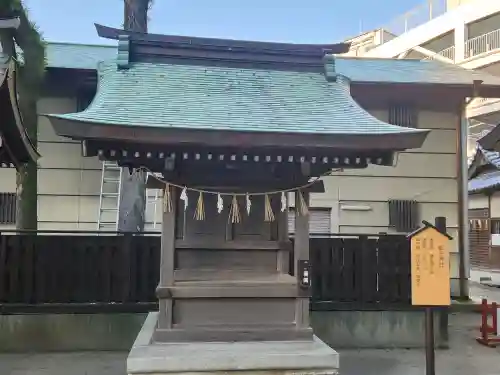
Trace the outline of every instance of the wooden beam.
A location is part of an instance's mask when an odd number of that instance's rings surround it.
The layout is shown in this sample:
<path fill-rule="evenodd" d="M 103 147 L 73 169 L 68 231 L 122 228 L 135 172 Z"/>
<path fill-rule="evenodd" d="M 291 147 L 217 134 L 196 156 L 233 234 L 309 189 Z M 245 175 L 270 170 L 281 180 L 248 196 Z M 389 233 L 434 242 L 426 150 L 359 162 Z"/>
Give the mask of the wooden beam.
<path fill-rule="evenodd" d="M 174 283 L 175 259 L 176 218 L 177 206 L 177 189 L 171 188 L 170 191 L 172 202 L 172 210 L 170 211 L 164 210 L 162 224 L 161 247 L 160 274 L 160 287 L 171 287 Z M 171 298 L 167 298 L 160 301 L 159 328 L 171 328 L 172 322 L 173 306 Z"/>
<path fill-rule="evenodd" d="M 260 285 L 251 284 L 247 285 L 243 282 L 237 283 L 233 286 L 229 286 L 211 285 L 204 281 L 196 283 L 191 282 L 189 286 L 181 285 L 175 285 L 171 287 L 157 287 L 156 294 L 159 299 L 166 299 L 170 298 L 179 299 L 195 299 L 199 298 L 206 299 L 233 298 L 295 298 L 297 295 L 297 287 L 295 283 L 291 283 L 287 285 L 277 285 L 261 283 Z"/>
<path fill-rule="evenodd" d="M 277 328 L 273 325 L 266 326 L 264 325 L 257 328 L 241 326 L 235 327 L 228 326 L 219 328 L 210 328 L 184 329 L 180 328 L 168 330 L 161 329 L 157 329 L 154 334 L 154 340 L 157 342 L 191 342 L 195 341 L 210 342 L 256 341 L 268 341 L 311 340 L 313 333 L 311 328 L 299 329 L 292 325 L 289 325 L 283 328 Z"/>
<path fill-rule="evenodd" d="M 285 194 L 286 202 L 286 209 L 283 211 L 281 211 L 281 204 L 280 200 L 277 200 L 277 209 L 278 214 L 276 215 L 277 223 L 277 236 L 278 240 L 281 245 L 277 255 L 277 271 L 284 274 L 290 274 L 290 255 L 291 251 L 293 251 L 289 237 L 288 228 L 288 217 L 289 211 L 288 206 L 289 194 Z"/>
<path fill-rule="evenodd" d="M 130 142 L 161 145 L 165 147 L 173 145 L 181 146 L 198 145 L 208 147 L 246 147 L 273 148 L 277 147 L 309 150 L 326 149 L 339 149 L 351 152 L 369 151 L 374 153 L 386 151 L 392 152 L 421 147 L 427 136 L 427 131 L 404 132 L 387 134 L 383 133 L 367 134 L 309 134 L 281 132 L 241 132 L 218 130 L 195 130 L 187 128 L 163 128 L 147 126 L 139 127 L 100 124 L 89 121 L 74 121 L 54 115 L 47 115 L 56 133 L 60 136 L 76 139 L 99 139 L 113 141 Z"/>
<path fill-rule="evenodd" d="M 186 249 L 207 250 L 266 250 L 275 251 L 280 249 L 280 244 L 278 241 L 248 240 L 237 240 L 229 241 L 215 240 L 207 241 L 203 239 L 179 239 L 175 241 L 175 246 L 176 250 Z"/>
<path fill-rule="evenodd" d="M 267 180 L 263 181 L 254 181 L 251 183 L 244 183 L 238 180 L 238 184 L 234 183 L 234 186 L 230 185 L 225 185 L 224 188 L 220 189 L 221 192 L 228 191 L 234 192 L 239 191 L 248 191 L 249 193 L 256 192 L 264 192 L 272 190 L 288 189 L 297 187 L 303 184 L 307 183 L 307 181 L 299 181 L 295 182 L 285 181 L 272 181 Z M 205 183 L 201 182 L 195 183 L 185 183 L 189 181 L 168 181 L 173 183 L 177 183 L 182 186 L 185 185 L 189 187 L 194 187 L 202 189 L 206 189 L 212 191 L 219 191 L 221 181 L 212 181 L 211 185 L 207 180 Z M 316 193 L 325 193 L 325 188 L 322 180 L 318 180 L 308 187 L 301 190 Z M 148 176 L 147 188 L 152 189 L 165 189 L 165 184 L 152 176 Z"/>
<path fill-rule="evenodd" d="M 306 205 L 309 206 L 309 193 L 305 192 L 295 192 L 295 225 L 294 248 L 294 273 L 295 277 L 302 277 L 299 275 L 298 264 L 298 260 L 309 260 L 309 211 L 305 216 L 300 213 L 300 208 L 302 203 L 300 195 L 301 193 Z M 297 298 L 295 316 L 297 329 L 304 329 L 309 327 L 309 298 Z"/>

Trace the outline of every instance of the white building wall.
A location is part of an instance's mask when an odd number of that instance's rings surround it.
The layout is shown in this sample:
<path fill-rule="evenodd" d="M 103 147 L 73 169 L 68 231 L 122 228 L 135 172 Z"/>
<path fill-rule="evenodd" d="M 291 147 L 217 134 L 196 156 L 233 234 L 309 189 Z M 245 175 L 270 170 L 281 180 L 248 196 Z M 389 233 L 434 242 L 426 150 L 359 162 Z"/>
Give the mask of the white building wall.
<path fill-rule="evenodd" d="M 456 133 L 457 115 L 424 111 L 419 114 L 419 127 L 432 130 L 422 148 L 400 153 L 396 167 L 371 166 L 364 170 L 346 170 L 324 179 L 326 193 L 311 195 L 311 207 L 331 208 L 331 231 L 338 233 L 368 233 L 393 232 L 389 226 L 388 199 L 413 199 L 419 202 L 422 219 L 431 221 L 437 216 L 447 216 L 449 234 L 456 239 L 458 233 L 456 163 Z M 95 158 L 82 158 L 81 153 L 81 144 L 56 136 L 48 121 L 41 116 L 39 124 L 39 150 L 41 154 L 39 174 L 39 228 L 59 230 L 96 230 L 97 224 L 101 174 L 101 163 Z M 39 113 L 59 113 L 76 111 L 75 99 L 45 98 L 39 102 Z M 0 169 L 0 191 L 15 191 L 15 174 L 13 170 Z M 147 220 L 151 223 L 156 221 L 159 227 L 161 220 L 161 198 L 156 205 L 156 218 L 153 217 L 155 204 L 148 204 Z M 452 244 L 452 278 L 458 278 L 458 250 L 455 239 Z M 387 122 L 388 111 L 374 111 L 373 115 Z M 150 223 L 146 229 L 154 229 Z"/>
<path fill-rule="evenodd" d="M 488 208 L 489 202 L 488 203 L 488 198 L 486 195 L 480 194 L 472 194 L 474 195 L 469 195 L 468 200 L 468 208 L 471 209 L 475 209 Z"/>
<path fill-rule="evenodd" d="M 332 226 L 338 225 L 338 231 L 342 233 L 366 233 L 393 232 L 389 225 L 388 199 L 413 199 L 419 201 L 421 218 L 432 222 L 436 216 L 446 216 L 449 234 L 456 239 L 458 235 L 458 202 L 456 172 L 456 134 L 457 116 L 453 114 L 426 112 L 420 112 L 419 117 L 419 127 L 432 130 L 422 148 L 401 153 L 396 167 L 371 166 L 365 170 L 345 170 L 325 179 L 326 194 L 319 194 L 311 199 L 313 205 L 325 205 L 329 203 L 335 207 L 332 211 L 337 217 L 332 218 Z M 455 239 L 451 245 L 452 257 L 452 277 L 458 277 L 458 248 Z M 372 114 L 382 120 L 387 121 L 387 111 L 378 111 Z M 361 206 L 363 211 L 353 211 L 351 206 Z M 342 209 L 346 206 L 352 209 Z"/>
<path fill-rule="evenodd" d="M 484 0 L 471 1 L 411 30 L 404 34 L 367 52 L 364 56 L 371 57 L 394 57 L 412 48 L 422 45 L 431 41 L 440 36 L 455 30 L 455 41 L 457 49 L 456 54 L 460 62 L 463 58 L 464 43 L 468 37 L 466 25 L 491 16 L 500 12 L 500 1 Z M 495 27 L 491 30 L 498 28 L 499 27 Z"/>
<path fill-rule="evenodd" d="M 42 156 L 39 162 L 38 201 L 39 229 L 96 230 L 101 174 L 101 164 L 97 158 L 86 158 L 82 157 L 81 143 L 56 135 L 48 120 L 44 117 L 39 117 L 39 126 L 38 149 Z M 38 104 L 38 113 L 63 113 L 76 111 L 76 99 L 44 98 Z"/>
<path fill-rule="evenodd" d="M 388 213 L 387 200 L 392 199 L 414 199 L 420 202 L 422 219 L 432 220 L 436 216 L 445 215 L 452 233 L 457 227 L 456 138 L 456 115 L 421 111 L 419 115 L 419 127 L 432 129 L 422 148 L 400 153 L 396 167 L 371 166 L 364 170 L 344 170 L 324 179 L 326 190 L 325 194 L 312 194 L 311 206 L 332 208 L 331 232 L 356 233 L 374 233 L 392 231 L 388 226 Z M 39 124 L 39 150 L 42 156 L 39 163 L 39 217 L 40 229 L 69 229 L 96 230 L 101 177 L 101 164 L 97 158 L 82 158 L 80 143 L 56 136 L 46 117 L 41 117 Z M 76 104 L 74 99 L 46 98 L 39 102 L 39 112 L 50 113 L 74 112 Z M 0 191 L 15 191 L 15 173 L 13 169 L 1 169 L 0 174 Z M 159 199 L 155 218 L 154 213 L 155 204 L 151 202 L 148 206 L 147 221 L 161 223 L 161 203 Z M 387 122 L 387 111 L 374 111 L 373 115 Z"/>
<path fill-rule="evenodd" d="M 100 189 L 101 167 L 97 158 L 82 158 L 81 153 L 81 144 L 56 135 L 47 119 L 39 116 L 38 149 L 42 156 L 39 160 L 38 183 L 38 213 L 39 229 L 70 230 L 95 230 Z M 38 104 L 38 113 L 64 113 L 76 111 L 76 98 L 54 98 L 48 97 L 40 100 Z M 0 192 L 15 192 L 15 169 L 0 169 Z M 0 226 L 1 230 L 8 226 Z"/>
<path fill-rule="evenodd" d="M 491 196 L 490 201 L 490 218 L 495 219 L 500 219 L 500 192 L 496 192 Z"/>
<path fill-rule="evenodd" d="M 97 157 L 82 157 L 82 144 L 66 138 L 57 136 L 49 122 L 45 117 L 39 116 L 38 149 L 42 156 L 39 160 L 38 185 L 38 214 L 39 230 L 97 230 L 97 223 L 99 208 L 99 200 L 102 172 L 102 165 Z M 38 102 L 38 113 L 68 113 L 76 111 L 76 98 L 45 97 Z M 0 192 L 16 192 L 16 174 L 14 168 L 0 168 Z M 161 218 L 161 204 L 147 203 L 146 221 L 146 230 L 159 230 L 159 225 L 155 225 Z M 0 229 L 14 229 L 13 225 L 0 225 Z"/>
<path fill-rule="evenodd" d="M 447 7 L 447 9 L 450 10 L 462 5 L 476 0 L 448 0 L 446 1 Z"/>

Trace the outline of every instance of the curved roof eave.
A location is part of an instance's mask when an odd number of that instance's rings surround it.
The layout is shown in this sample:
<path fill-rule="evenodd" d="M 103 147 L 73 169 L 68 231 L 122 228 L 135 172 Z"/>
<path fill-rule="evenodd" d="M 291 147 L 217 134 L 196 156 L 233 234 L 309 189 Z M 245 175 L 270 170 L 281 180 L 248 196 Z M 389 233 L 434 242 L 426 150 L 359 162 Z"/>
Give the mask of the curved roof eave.
<path fill-rule="evenodd" d="M 61 135 L 72 137 L 69 122 L 74 122 L 73 138 L 91 137 L 97 134 L 83 131 L 82 124 L 88 124 L 94 131 L 98 127 L 117 128 L 116 135 L 126 129 L 143 129 L 156 134 L 160 131 L 237 132 L 269 135 L 306 136 L 322 136 L 331 139 L 336 137 L 360 146 L 359 139 L 372 139 L 372 145 L 363 143 L 365 148 L 399 151 L 409 148 L 420 148 L 429 131 L 424 129 L 406 128 L 386 123 L 375 118 L 356 103 L 349 93 L 349 79 L 341 76 L 334 82 L 328 82 L 322 73 L 272 70 L 260 70 L 220 67 L 143 63 L 133 63 L 129 69 L 117 70 L 115 61 L 101 64 L 99 72 L 99 81 L 97 94 L 90 106 L 84 112 L 65 114 L 44 114 L 60 125 L 64 122 L 66 130 Z M 399 143 L 390 145 L 383 137 L 399 138 Z M 332 141 L 332 147 L 343 146 Z M 409 141 L 401 142 L 406 137 Z M 344 147 L 351 148 L 347 143 Z"/>
<path fill-rule="evenodd" d="M 22 121 L 22 117 L 19 108 L 17 97 L 17 84 L 16 65 L 15 61 L 11 59 L 4 73 L 0 83 L 0 99 L 11 104 L 7 106 L 11 109 L 11 113 L 3 113 L 2 116 L 11 116 L 11 121 L 5 121 L 4 124 L 9 124 L 15 121 L 16 127 L 7 131 L 4 128 L 3 135 L 5 144 L 4 146 L 10 156 L 14 165 L 18 168 L 22 165 L 30 161 L 36 161 L 40 156 L 27 134 Z"/>

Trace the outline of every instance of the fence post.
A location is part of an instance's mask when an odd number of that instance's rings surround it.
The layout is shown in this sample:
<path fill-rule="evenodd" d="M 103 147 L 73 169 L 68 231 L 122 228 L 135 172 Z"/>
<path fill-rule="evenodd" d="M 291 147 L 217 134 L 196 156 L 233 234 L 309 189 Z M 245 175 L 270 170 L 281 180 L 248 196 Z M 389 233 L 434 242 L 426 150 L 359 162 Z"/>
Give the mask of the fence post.
<path fill-rule="evenodd" d="M 122 265 L 122 272 L 123 278 L 121 302 L 124 303 L 129 302 L 131 291 L 131 266 L 132 246 L 132 242 L 134 238 L 133 234 L 130 232 L 125 232 L 123 235 L 123 242 Z"/>
<path fill-rule="evenodd" d="M 438 347 L 444 347 L 442 348 L 448 347 L 448 343 L 449 337 L 448 333 L 449 317 L 449 307 L 444 307 L 439 309 L 438 313 L 439 327 L 439 336 Z M 438 229 L 444 233 L 448 232 L 447 231 L 446 218 L 444 217 L 435 217 L 435 225 Z"/>
<path fill-rule="evenodd" d="M 5 284 L 6 286 L 5 277 L 5 268 L 6 270 L 4 258 L 5 256 L 5 250 L 4 237 L 3 239 L 2 234 L 0 231 L 0 302 L 4 302 L 6 296 L 5 293 Z"/>

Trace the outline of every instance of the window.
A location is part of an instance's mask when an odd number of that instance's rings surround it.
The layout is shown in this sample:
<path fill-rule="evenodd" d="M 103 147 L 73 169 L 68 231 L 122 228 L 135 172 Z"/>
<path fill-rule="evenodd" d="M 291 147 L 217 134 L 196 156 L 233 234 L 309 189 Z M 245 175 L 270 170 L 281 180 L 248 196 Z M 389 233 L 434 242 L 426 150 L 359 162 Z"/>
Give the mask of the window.
<path fill-rule="evenodd" d="M 418 128 L 418 111 L 413 107 L 405 105 L 392 105 L 389 107 L 388 122 L 391 124 L 411 128 Z"/>
<path fill-rule="evenodd" d="M 0 224 L 15 224 L 16 220 L 16 193 L 0 193 Z"/>
<path fill-rule="evenodd" d="M 500 219 L 491 219 L 491 234 L 500 234 Z M 482 220 L 485 224 L 486 226 L 487 221 L 488 220 Z"/>
<path fill-rule="evenodd" d="M 329 234 L 331 231 L 331 208 L 309 208 L 309 219 L 310 225 L 309 232 L 312 234 Z M 295 232 L 295 208 L 290 208 L 288 215 L 288 228 L 290 234 Z"/>
<path fill-rule="evenodd" d="M 411 200 L 389 200 L 388 204 L 389 206 L 389 226 L 393 228 L 398 232 L 411 232 L 419 227 L 420 219 L 419 206 L 417 201 Z"/>

